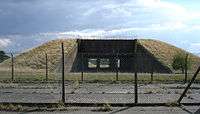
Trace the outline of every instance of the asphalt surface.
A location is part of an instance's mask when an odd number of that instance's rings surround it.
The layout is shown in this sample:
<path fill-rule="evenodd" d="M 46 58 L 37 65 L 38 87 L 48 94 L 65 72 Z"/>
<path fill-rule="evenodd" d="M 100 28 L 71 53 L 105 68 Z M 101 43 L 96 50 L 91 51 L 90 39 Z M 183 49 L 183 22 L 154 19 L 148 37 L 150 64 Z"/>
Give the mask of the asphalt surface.
<path fill-rule="evenodd" d="M 92 83 L 78 84 L 70 83 L 72 84 L 66 84 L 66 102 L 71 103 L 133 103 L 134 101 L 134 84 L 100 84 L 96 83 L 96 84 Z M 1 83 L 0 86 L 0 102 L 12 102 L 35 103 L 56 103 L 60 101 L 61 97 L 61 89 L 59 84 L 5 84 Z M 140 103 L 164 103 L 175 102 L 180 96 L 184 89 L 186 85 L 180 84 L 140 84 L 138 87 L 138 99 Z M 184 98 L 182 102 L 191 103 L 195 103 L 200 102 L 200 93 L 199 88 L 200 90 L 200 84 L 194 84 Z"/>
<path fill-rule="evenodd" d="M 66 102 L 71 103 L 134 103 L 134 84 L 112 84 L 106 83 L 108 84 L 88 83 L 81 84 L 75 83 L 67 83 L 65 87 L 66 87 Z M 61 97 L 61 88 L 60 84 L 55 83 L 51 84 L 39 83 L 36 84 L 32 83 L 10 83 L 12 84 L 4 83 L 0 83 L 0 102 L 13 102 L 36 103 L 56 103 L 60 101 Z M 50 112 L 46 111 L 40 112 L 36 111 L 18 112 L 11 112 L 1 111 L 0 114 L 62 114 L 66 113 L 73 114 L 99 114 L 103 113 L 108 114 L 200 114 L 200 107 L 195 106 L 185 107 L 187 106 L 177 107 L 163 107 L 156 107 L 110 107 L 113 111 L 105 112 L 100 111 L 101 107 L 67 107 L 70 108 L 66 111 L 58 111 Z M 184 89 L 186 85 L 182 84 L 139 84 L 138 91 L 139 103 L 162 103 L 160 102 L 168 103 L 176 101 L 180 96 Z M 191 103 L 200 102 L 200 84 L 194 84 L 184 98 L 182 102 Z"/>

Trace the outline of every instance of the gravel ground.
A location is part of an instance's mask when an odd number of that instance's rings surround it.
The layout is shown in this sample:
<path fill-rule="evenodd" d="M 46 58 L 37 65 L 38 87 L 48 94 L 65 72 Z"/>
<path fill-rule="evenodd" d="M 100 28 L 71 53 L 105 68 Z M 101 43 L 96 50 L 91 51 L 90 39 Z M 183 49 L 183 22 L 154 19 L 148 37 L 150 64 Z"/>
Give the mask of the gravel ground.
<path fill-rule="evenodd" d="M 85 83 L 81 84 L 77 83 L 66 83 L 66 102 L 75 103 L 134 103 L 134 84 L 111 84 Z M 48 84 L 42 83 L 43 84 L 19 83 L 14 83 L 10 84 L 6 83 L 0 83 L 0 102 L 15 102 L 38 103 L 54 103 L 58 102 L 61 98 L 60 90 L 61 92 L 61 86 L 57 83 Z M 139 103 L 164 103 L 173 102 L 177 100 L 180 96 L 184 89 L 186 85 L 180 84 L 139 84 L 138 88 L 139 98 Z M 183 102 L 200 102 L 200 84 L 193 84 L 186 97 L 184 97 Z"/>

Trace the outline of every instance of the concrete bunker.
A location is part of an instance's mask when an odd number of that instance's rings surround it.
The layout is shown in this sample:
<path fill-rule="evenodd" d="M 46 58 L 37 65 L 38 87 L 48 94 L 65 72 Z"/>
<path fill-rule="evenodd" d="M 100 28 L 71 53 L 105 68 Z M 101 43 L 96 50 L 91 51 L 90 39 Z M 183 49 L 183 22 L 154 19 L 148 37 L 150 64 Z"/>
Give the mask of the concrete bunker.
<path fill-rule="evenodd" d="M 119 73 L 120 72 L 126 72 L 128 73 L 135 72 L 135 69 L 134 64 L 137 64 L 137 72 L 142 73 L 149 73 L 153 71 L 159 73 L 172 73 L 171 69 L 159 61 L 149 52 L 143 46 L 138 43 L 136 39 L 132 40 L 105 39 L 77 39 L 76 41 L 76 45 L 74 49 L 66 58 L 67 64 L 66 62 L 67 70 L 67 71 L 72 72 L 116 72 L 117 69 Z M 135 52 L 134 52 L 136 43 L 137 45 L 137 57 Z"/>

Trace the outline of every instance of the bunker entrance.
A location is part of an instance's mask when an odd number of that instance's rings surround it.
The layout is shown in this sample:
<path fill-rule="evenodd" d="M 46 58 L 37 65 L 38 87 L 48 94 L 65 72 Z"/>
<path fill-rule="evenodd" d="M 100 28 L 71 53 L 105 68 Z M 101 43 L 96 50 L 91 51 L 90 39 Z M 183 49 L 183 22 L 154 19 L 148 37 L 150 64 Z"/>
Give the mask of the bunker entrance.
<path fill-rule="evenodd" d="M 67 69 L 71 72 L 114 72 L 118 71 L 124 73 L 131 73 L 135 72 L 134 64 L 137 64 L 137 72 L 144 73 L 148 73 L 152 71 L 152 65 L 153 63 L 154 65 L 154 69 L 153 69 L 155 72 L 164 73 L 172 73 L 171 69 L 166 66 L 165 66 L 159 61 L 147 50 L 142 46 L 140 45 L 137 46 L 137 53 L 136 53 L 134 52 L 136 43 L 136 40 L 104 40 L 98 39 L 100 40 L 94 39 L 95 40 L 89 39 L 78 39 L 77 42 L 77 46 L 76 50 L 76 54 L 73 60 L 71 60 L 67 58 L 67 60 L 72 62 L 72 66 L 71 64 L 66 64 L 73 67 L 68 67 L 71 69 Z M 137 54 L 137 58 L 136 59 L 136 54 Z"/>
<path fill-rule="evenodd" d="M 92 39 L 84 40 L 77 40 L 77 55 L 73 64 L 73 66 L 71 70 L 73 72 L 113 72 L 117 69 L 121 72 L 132 72 L 134 71 L 133 66 L 134 61 L 133 57 L 134 53 L 134 45 L 135 41 L 133 40 L 90 40 Z"/>

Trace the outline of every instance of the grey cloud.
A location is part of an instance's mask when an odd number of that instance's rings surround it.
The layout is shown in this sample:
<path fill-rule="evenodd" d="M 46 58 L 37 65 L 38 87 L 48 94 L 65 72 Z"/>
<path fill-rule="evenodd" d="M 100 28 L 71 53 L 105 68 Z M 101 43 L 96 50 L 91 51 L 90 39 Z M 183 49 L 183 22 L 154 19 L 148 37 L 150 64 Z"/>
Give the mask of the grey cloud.
<path fill-rule="evenodd" d="M 10 43 L 11 45 L 11 40 L 6 38 L 0 38 L 0 49 L 6 48 Z"/>
<path fill-rule="evenodd" d="M 177 15 L 172 15 L 177 10 L 164 7 L 160 8 L 155 8 L 150 6 L 146 7 L 138 3 L 138 0 L 73 0 L 0 0 L 0 36 L 5 36 L 13 41 L 12 43 L 13 45 L 8 47 L 7 49 L 19 51 L 38 45 L 49 40 L 54 39 L 61 36 L 56 32 L 80 31 L 84 31 L 90 29 L 94 31 L 99 30 L 107 31 L 102 35 L 121 36 L 126 36 L 127 34 L 131 36 L 137 35 L 142 37 L 155 38 L 159 39 L 175 44 L 179 45 L 180 47 L 187 48 L 183 45 L 176 43 L 180 40 L 184 40 L 188 38 L 193 37 L 193 42 L 199 42 L 199 39 L 197 38 L 199 29 L 194 33 L 194 31 L 187 33 L 183 33 L 182 29 L 179 31 L 163 30 L 159 30 L 159 26 L 163 27 L 167 25 L 168 20 L 171 24 L 172 28 L 175 26 L 174 21 L 182 22 L 183 17 L 177 13 Z M 116 32 L 113 33 L 109 31 L 116 30 L 121 30 L 125 28 L 140 28 L 128 31 Z M 151 29 L 152 24 L 158 26 L 158 29 L 155 31 Z M 42 35 L 37 33 L 48 33 L 48 32 L 57 34 L 46 35 Z M 64 37 L 66 35 L 60 35 Z M 176 40 L 172 39 L 176 37 Z"/>
<path fill-rule="evenodd" d="M 159 11 L 154 11 L 154 13 L 145 8 L 137 3 L 138 0 L 128 0 L 124 1 L 112 0 L 109 1 L 105 0 L 96 0 L 98 1 L 90 0 L 76 0 L 78 1 L 70 0 L 3 0 L 0 5 L 0 9 L 6 12 L 5 15 L 0 15 L 0 21 L 1 29 L 0 34 L 29 33 L 51 32 L 62 31 L 68 31 L 88 29 L 112 29 L 143 26 L 149 25 L 153 23 L 157 22 L 161 23 L 167 20 L 168 17 L 165 16 L 165 14 L 159 14 Z"/>

